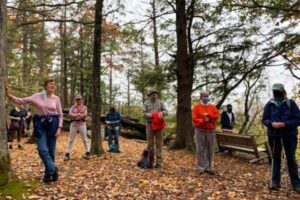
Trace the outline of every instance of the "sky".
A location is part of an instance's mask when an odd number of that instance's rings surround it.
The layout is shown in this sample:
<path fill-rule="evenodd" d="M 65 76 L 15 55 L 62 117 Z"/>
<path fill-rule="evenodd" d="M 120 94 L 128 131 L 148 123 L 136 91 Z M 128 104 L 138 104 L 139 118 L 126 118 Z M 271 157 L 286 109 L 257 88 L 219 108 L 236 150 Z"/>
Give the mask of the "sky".
<path fill-rule="evenodd" d="M 265 76 L 268 77 L 267 84 L 271 86 L 275 83 L 280 83 L 284 84 L 285 87 L 289 96 L 291 96 L 292 92 L 293 86 L 299 83 L 299 81 L 291 75 L 291 73 L 282 66 L 278 66 L 274 67 L 268 67 L 265 71 Z M 145 12 L 147 8 L 149 8 L 146 0 L 136 0 L 134 1 L 126 0 L 125 7 L 126 5 L 126 16 L 123 21 L 127 21 L 141 19 L 141 17 Z M 269 87 L 267 91 L 263 94 L 265 99 L 269 99 L 268 98 L 271 94 L 271 87 Z M 242 96 L 243 86 L 240 86 L 237 90 Z M 207 2 L 215 2 L 215 0 L 207 0 Z M 296 74 L 300 74 L 299 72 L 296 72 Z M 228 100 L 231 101 L 233 100 Z"/>

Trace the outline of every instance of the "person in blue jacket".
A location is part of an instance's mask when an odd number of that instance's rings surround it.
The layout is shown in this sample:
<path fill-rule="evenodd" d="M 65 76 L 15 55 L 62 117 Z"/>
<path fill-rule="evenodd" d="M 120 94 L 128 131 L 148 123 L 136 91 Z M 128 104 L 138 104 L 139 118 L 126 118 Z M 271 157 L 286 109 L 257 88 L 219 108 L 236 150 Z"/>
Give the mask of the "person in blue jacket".
<path fill-rule="evenodd" d="M 119 136 L 121 119 L 121 115 L 119 112 L 118 113 L 114 107 L 111 107 L 109 112 L 106 116 L 105 120 L 107 127 L 108 135 L 108 139 L 109 151 L 112 152 L 120 152 L 119 147 Z M 113 141 L 114 139 L 114 143 L 113 145 Z"/>
<path fill-rule="evenodd" d="M 269 101 L 266 105 L 264 109 L 263 117 L 262 121 L 264 125 L 268 128 L 268 140 L 273 153 L 272 175 L 272 180 L 270 186 L 270 190 L 279 190 L 280 186 L 281 153 L 283 145 L 285 151 L 287 162 L 289 175 L 293 188 L 296 192 L 300 193 L 300 181 L 298 173 L 298 168 L 295 156 L 297 147 L 297 143 L 298 139 L 297 136 L 298 132 L 297 128 L 300 124 L 300 112 L 296 102 L 290 99 L 287 99 L 285 90 L 283 84 L 274 84 L 272 89 L 273 91 L 274 98 Z"/>
<path fill-rule="evenodd" d="M 223 131 L 224 129 L 227 130 L 232 130 L 234 126 L 235 122 L 235 116 L 233 112 L 232 105 L 230 104 L 229 103 L 226 107 L 227 110 L 222 112 L 221 119 L 221 123 Z"/>

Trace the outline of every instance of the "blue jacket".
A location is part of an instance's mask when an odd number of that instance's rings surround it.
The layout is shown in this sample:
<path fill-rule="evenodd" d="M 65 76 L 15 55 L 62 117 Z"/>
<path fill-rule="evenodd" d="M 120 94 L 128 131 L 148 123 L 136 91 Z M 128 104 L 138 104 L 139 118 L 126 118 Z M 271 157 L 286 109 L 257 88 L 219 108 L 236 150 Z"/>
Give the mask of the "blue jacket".
<path fill-rule="evenodd" d="M 298 107 L 294 100 L 290 100 L 284 99 L 280 107 L 278 107 L 274 99 L 271 99 L 266 105 L 264 109 L 263 117 L 262 121 L 264 125 L 268 128 L 268 135 L 271 136 L 278 136 L 293 135 L 297 135 L 297 128 L 300 124 L 300 112 Z M 283 128 L 275 129 L 271 126 L 273 122 L 283 122 L 287 125 Z"/>
<path fill-rule="evenodd" d="M 221 120 L 222 129 L 226 129 L 231 130 L 233 129 L 233 124 L 235 121 L 235 116 L 233 112 L 232 113 L 232 120 L 230 123 L 230 119 L 226 111 L 224 111 L 223 113 L 222 111 Z"/>
<path fill-rule="evenodd" d="M 117 121 L 121 121 L 121 116 L 119 112 L 115 112 L 114 114 L 110 113 L 107 114 L 105 120 L 106 121 L 111 121 L 112 122 Z"/>

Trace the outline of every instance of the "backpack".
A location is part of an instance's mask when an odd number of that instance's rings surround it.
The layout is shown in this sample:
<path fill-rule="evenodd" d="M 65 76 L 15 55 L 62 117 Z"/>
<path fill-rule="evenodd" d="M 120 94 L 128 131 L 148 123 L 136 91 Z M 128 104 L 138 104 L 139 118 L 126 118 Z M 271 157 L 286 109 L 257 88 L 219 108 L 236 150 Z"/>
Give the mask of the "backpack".
<path fill-rule="evenodd" d="M 140 160 L 138 161 L 137 166 L 144 169 L 148 169 L 153 167 L 154 159 L 154 154 L 152 150 L 147 150 L 145 149 L 142 154 L 142 156 Z"/>

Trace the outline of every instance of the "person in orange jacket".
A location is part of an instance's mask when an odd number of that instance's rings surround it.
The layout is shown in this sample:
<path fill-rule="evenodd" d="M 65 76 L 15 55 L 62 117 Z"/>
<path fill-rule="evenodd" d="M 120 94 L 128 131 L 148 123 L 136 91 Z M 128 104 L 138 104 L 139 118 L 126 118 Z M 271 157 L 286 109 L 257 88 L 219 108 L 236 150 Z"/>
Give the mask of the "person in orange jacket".
<path fill-rule="evenodd" d="M 200 97 L 201 103 L 195 105 L 193 109 L 193 120 L 195 128 L 195 134 L 197 153 L 197 169 L 200 174 L 205 173 L 214 174 L 213 166 L 214 144 L 216 129 L 216 122 L 218 119 L 220 114 L 218 110 L 214 105 L 210 104 L 209 93 L 205 91 L 200 93 Z"/>

